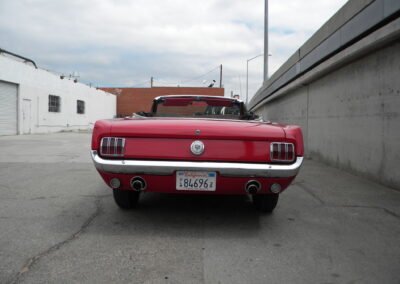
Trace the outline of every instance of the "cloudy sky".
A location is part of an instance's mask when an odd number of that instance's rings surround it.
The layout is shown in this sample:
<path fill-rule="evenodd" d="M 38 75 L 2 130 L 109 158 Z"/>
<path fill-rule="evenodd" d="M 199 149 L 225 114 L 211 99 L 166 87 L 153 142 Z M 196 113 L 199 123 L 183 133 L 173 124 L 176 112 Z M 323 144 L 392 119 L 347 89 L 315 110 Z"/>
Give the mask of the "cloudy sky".
<path fill-rule="evenodd" d="M 0 0 L 0 47 L 32 59 L 42 68 L 67 75 L 76 71 L 80 77 L 80 81 L 98 86 L 127 87 L 146 87 L 150 85 L 150 79 L 152 75 L 156 86 L 206 86 L 214 79 L 219 82 L 219 65 L 223 64 L 223 82 L 226 96 L 232 91 L 244 99 L 246 92 L 246 60 L 263 52 L 264 0 L 205 0 L 199 1 L 179 0 Z M 348 1 L 344 0 L 269 0 L 270 17 L 269 22 L 270 75 L 324 23 Z M 263 58 L 260 57 L 249 62 L 249 96 L 253 95 L 262 83 Z"/>

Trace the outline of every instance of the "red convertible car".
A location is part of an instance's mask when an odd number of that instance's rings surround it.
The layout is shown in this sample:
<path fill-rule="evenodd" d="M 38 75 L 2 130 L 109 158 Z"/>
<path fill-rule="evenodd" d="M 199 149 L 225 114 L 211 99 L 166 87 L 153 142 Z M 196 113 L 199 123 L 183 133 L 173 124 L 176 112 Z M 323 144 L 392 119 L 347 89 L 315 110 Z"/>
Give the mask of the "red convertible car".
<path fill-rule="evenodd" d="M 286 189 L 298 173 L 303 160 L 303 139 L 300 127 L 292 125 L 284 125 L 258 120 L 253 113 L 247 112 L 243 101 L 221 97 L 183 95 L 185 96 L 165 96 L 154 99 L 151 111 L 138 113 L 124 119 L 102 120 L 97 121 L 94 127 L 91 148 L 91 153 L 95 166 L 107 185 L 112 188 L 115 201 L 120 208 L 127 209 L 135 207 L 141 193 L 150 192 L 184 194 L 188 193 L 230 195 L 251 195 L 254 205 L 262 212 L 272 212 L 278 201 L 279 194 Z"/>

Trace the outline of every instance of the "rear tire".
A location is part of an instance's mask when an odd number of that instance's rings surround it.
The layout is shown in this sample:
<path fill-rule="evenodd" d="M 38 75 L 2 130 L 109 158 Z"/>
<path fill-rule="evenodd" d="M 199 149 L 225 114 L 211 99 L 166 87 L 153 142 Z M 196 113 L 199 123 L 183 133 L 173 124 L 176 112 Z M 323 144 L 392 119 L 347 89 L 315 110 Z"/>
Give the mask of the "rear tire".
<path fill-rule="evenodd" d="M 126 210 L 132 209 L 135 208 L 138 202 L 139 198 L 140 192 L 128 190 L 122 190 L 114 189 L 113 192 L 114 199 L 116 203 L 121 209 Z"/>
<path fill-rule="evenodd" d="M 254 206 L 261 212 L 266 213 L 272 213 L 272 212 L 275 208 L 278 202 L 279 196 L 279 194 L 262 194 L 258 195 L 253 195 L 252 197 Z"/>

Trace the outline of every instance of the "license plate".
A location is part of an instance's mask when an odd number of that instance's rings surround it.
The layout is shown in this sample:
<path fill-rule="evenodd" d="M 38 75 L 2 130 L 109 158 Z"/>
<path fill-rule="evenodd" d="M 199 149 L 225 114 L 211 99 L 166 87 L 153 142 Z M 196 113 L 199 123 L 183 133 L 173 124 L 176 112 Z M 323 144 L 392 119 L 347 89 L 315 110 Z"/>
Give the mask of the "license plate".
<path fill-rule="evenodd" d="M 176 189 L 179 190 L 204 191 L 216 191 L 216 172 L 189 171 L 176 171 Z"/>

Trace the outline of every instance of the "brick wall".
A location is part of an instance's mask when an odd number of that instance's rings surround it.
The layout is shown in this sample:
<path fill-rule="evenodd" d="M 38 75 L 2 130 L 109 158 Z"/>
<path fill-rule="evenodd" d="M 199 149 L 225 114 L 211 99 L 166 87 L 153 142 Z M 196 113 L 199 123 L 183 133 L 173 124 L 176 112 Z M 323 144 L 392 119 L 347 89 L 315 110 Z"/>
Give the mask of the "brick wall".
<path fill-rule="evenodd" d="M 192 87 L 153 87 L 151 88 L 100 88 L 107 92 L 115 94 L 117 97 L 117 116 L 122 117 L 126 116 L 130 116 L 134 113 L 140 111 L 150 111 L 153 99 L 156 97 L 166 95 L 197 95 L 220 96 L 224 96 L 224 88 L 214 88 Z"/>

